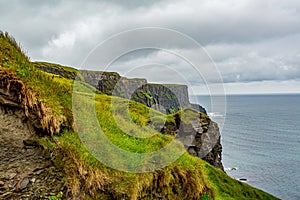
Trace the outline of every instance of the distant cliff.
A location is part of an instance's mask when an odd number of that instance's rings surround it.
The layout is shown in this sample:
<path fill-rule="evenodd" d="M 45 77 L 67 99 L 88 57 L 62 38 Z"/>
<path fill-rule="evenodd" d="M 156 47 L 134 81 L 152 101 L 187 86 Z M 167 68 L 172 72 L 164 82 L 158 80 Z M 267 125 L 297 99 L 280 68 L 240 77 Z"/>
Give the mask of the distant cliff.
<path fill-rule="evenodd" d="M 182 109 L 187 108 L 192 108 L 198 111 L 206 114 L 206 110 L 202 106 L 195 104 L 190 104 L 188 94 L 188 89 L 186 85 L 170 84 L 155 84 L 147 83 L 147 79 L 132 79 L 121 77 L 118 73 L 114 72 L 102 72 L 84 71 L 80 71 L 84 81 L 95 87 L 102 92 L 109 95 L 112 95 L 130 99 L 148 106 L 167 114 L 174 113 Z"/>
<path fill-rule="evenodd" d="M 186 85 L 172 84 L 156 84 L 148 83 L 146 79 L 139 78 L 135 78 L 131 79 L 121 76 L 115 72 L 106 72 L 82 70 L 79 73 L 72 68 L 57 65 L 43 62 L 38 62 L 34 65 L 43 71 L 54 74 L 73 80 L 78 77 L 82 80 L 96 88 L 103 93 L 110 95 L 117 96 L 133 100 L 142 103 L 147 106 L 160 111 L 167 114 L 174 113 L 182 109 L 187 108 L 191 108 L 198 111 L 206 114 L 206 110 L 201 106 L 197 104 L 192 104 L 189 102 L 188 89 Z"/>

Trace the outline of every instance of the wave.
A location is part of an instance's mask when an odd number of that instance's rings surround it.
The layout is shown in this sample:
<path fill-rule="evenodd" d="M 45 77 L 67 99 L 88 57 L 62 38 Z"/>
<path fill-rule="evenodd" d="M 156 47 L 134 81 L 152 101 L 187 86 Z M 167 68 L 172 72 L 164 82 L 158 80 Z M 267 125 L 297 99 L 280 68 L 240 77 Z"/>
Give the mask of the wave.
<path fill-rule="evenodd" d="M 219 117 L 223 118 L 224 116 L 224 115 L 218 112 L 211 112 L 207 114 L 211 117 Z"/>
<path fill-rule="evenodd" d="M 228 167 L 223 169 L 226 171 L 234 171 L 238 170 L 238 167 Z"/>

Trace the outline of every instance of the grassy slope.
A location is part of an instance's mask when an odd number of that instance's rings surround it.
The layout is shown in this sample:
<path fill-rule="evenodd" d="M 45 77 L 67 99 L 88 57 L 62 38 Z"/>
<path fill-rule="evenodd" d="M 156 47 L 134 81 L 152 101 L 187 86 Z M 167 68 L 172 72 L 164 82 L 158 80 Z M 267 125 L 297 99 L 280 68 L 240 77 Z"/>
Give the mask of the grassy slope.
<path fill-rule="evenodd" d="M 88 152 L 81 142 L 78 133 L 70 126 L 65 128 L 62 132 L 52 137 L 44 137 L 40 141 L 47 151 L 52 153 L 54 162 L 65 170 L 66 184 L 72 194 L 88 199 L 92 199 L 96 198 L 103 199 L 156 199 L 160 196 L 165 196 L 169 199 L 277 199 L 268 194 L 231 178 L 221 171 L 211 166 L 205 162 L 186 153 L 181 156 L 177 161 L 167 167 L 154 172 L 137 174 L 121 172 L 108 167 L 101 163 L 92 155 Z M 34 66 L 24 54 L 14 40 L 7 35 L 0 33 L 0 69 L 12 73 L 16 73 L 26 86 L 32 88 L 38 98 L 37 101 L 43 101 L 47 106 L 51 108 L 56 116 L 65 116 L 72 122 L 72 81 L 37 70 Z M 116 123 L 111 113 L 111 102 L 114 101 L 114 105 L 122 107 L 125 100 L 115 97 L 111 97 L 101 94 L 96 94 L 95 101 L 88 95 L 81 93 L 79 97 L 89 104 L 95 104 L 97 111 L 97 117 L 104 132 L 113 143 L 126 150 L 132 152 L 150 152 L 158 149 L 170 142 L 171 137 L 164 136 L 148 128 L 148 132 L 155 135 L 149 139 L 138 139 L 124 133 Z M 134 132 L 141 133 L 145 132 L 144 125 L 150 120 L 148 114 L 150 109 L 138 103 L 130 102 L 130 115 L 133 120 L 133 122 L 117 114 L 117 121 L 126 124 L 128 128 Z M 156 119 L 163 119 L 167 117 L 153 110 Z M 172 120 L 172 116 L 167 116 L 168 120 Z M 64 69 L 73 71 L 70 67 Z"/>

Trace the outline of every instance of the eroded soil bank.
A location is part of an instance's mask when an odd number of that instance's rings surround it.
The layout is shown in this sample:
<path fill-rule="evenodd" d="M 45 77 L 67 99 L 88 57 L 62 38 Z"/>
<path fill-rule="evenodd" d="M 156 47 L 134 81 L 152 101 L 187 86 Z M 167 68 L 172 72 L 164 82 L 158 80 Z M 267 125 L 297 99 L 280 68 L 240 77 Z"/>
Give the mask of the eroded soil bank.
<path fill-rule="evenodd" d="M 1 105 L 0 106 L 0 199 L 48 199 L 49 197 L 56 196 L 61 192 L 65 193 L 64 180 L 61 171 L 55 167 L 51 161 L 50 157 L 45 155 L 41 147 L 35 142 L 38 136 L 28 121 L 23 111 L 19 108 Z"/>

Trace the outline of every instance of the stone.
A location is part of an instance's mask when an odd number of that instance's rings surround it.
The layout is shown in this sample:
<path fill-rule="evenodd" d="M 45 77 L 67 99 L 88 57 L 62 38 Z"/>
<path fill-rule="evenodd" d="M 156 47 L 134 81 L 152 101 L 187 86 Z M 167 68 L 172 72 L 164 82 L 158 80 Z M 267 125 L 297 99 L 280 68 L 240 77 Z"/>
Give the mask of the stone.
<path fill-rule="evenodd" d="M 18 188 L 22 190 L 26 188 L 29 183 L 29 179 L 28 178 L 24 178 L 21 182 L 19 186 L 20 187 Z"/>
<path fill-rule="evenodd" d="M 31 178 L 30 181 L 31 183 L 35 183 L 36 179 L 37 178 Z"/>
<path fill-rule="evenodd" d="M 10 192 L 7 192 L 0 196 L 4 197 L 8 196 L 12 194 L 12 192 L 8 191 Z"/>
<path fill-rule="evenodd" d="M 13 179 L 17 174 L 18 173 L 7 173 L 7 179 Z"/>
<path fill-rule="evenodd" d="M 26 146 L 38 146 L 38 144 L 36 140 L 28 139 L 27 140 L 23 140 L 23 144 Z"/>
<path fill-rule="evenodd" d="M 44 171 L 43 169 L 39 169 L 35 171 L 34 169 L 34 174 L 39 175 Z"/>
<path fill-rule="evenodd" d="M 0 96 L 0 104 L 3 104 L 8 106 L 17 107 L 20 105 L 16 103 L 15 102 L 8 99 L 6 99 L 2 96 Z"/>
<path fill-rule="evenodd" d="M 0 186 L 4 186 L 5 183 L 2 181 L 0 181 Z"/>

